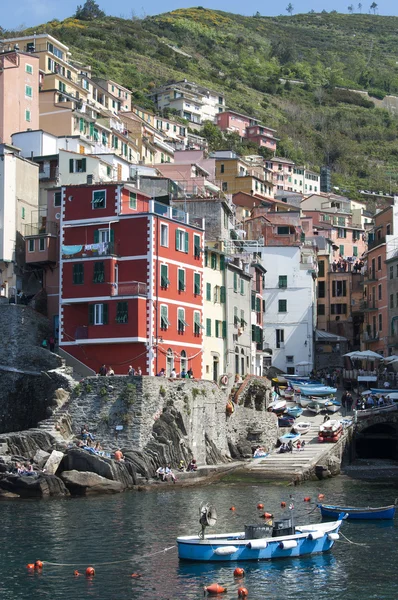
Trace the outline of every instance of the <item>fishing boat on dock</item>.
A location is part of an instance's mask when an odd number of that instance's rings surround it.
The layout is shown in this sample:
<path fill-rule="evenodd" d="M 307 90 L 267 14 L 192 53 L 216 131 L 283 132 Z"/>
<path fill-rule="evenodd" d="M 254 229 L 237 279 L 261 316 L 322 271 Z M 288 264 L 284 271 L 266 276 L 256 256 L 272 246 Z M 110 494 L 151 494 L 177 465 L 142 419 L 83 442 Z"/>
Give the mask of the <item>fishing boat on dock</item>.
<path fill-rule="evenodd" d="M 286 410 L 286 414 L 292 417 L 296 418 L 300 416 L 303 412 L 303 408 L 299 406 L 295 406 L 291 407 L 288 407 Z"/>
<path fill-rule="evenodd" d="M 328 442 L 332 443 L 337 442 L 340 438 L 343 432 L 343 426 L 340 420 L 329 420 L 324 423 L 320 425 L 319 430 L 318 437 L 318 441 L 322 443 L 324 442 Z"/>
<path fill-rule="evenodd" d="M 295 526 L 292 510 L 289 519 L 271 520 L 264 524 L 249 525 L 245 526 L 245 531 L 241 532 L 207 535 L 205 531 L 207 527 L 216 525 L 217 515 L 215 509 L 208 504 L 203 504 L 200 508 L 200 517 L 199 522 L 202 528 L 199 535 L 177 537 L 178 553 L 179 558 L 185 560 L 208 562 L 254 560 L 271 560 L 280 558 L 297 557 L 326 552 L 331 549 L 335 541 L 339 539 L 339 530 L 342 523 L 343 514 L 336 521 L 302 526 Z"/>
<path fill-rule="evenodd" d="M 296 433 L 300 433 L 301 435 L 305 435 L 310 430 L 311 426 L 311 422 L 301 421 L 302 422 L 295 423 L 293 427 L 293 429 Z"/>
<path fill-rule="evenodd" d="M 318 504 L 322 517 L 337 518 L 342 512 L 346 514 L 348 520 L 392 520 L 395 514 L 396 504 L 392 505 L 374 508 L 370 507 L 345 507 L 333 505 Z"/>
<path fill-rule="evenodd" d="M 295 442 L 301 437 L 301 434 L 296 432 L 291 432 L 283 435 L 279 437 L 279 442 L 280 440 L 281 444 L 286 444 L 290 442 L 294 443 Z"/>

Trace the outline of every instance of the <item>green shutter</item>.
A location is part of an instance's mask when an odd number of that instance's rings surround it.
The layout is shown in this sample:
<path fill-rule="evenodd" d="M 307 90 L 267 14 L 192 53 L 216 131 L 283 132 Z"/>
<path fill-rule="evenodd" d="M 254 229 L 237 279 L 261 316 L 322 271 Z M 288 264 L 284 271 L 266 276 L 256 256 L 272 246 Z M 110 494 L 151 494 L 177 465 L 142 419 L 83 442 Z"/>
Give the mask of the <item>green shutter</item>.
<path fill-rule="evenodd" d="M 86 158 L 84 158 L 81 160 L 82 164 L 82 172 L 86 172 Z"/>
<path fill-rule="evenodd" d="M 176 250 L 180 250 L 179 241 L 179 231 L 177 228 L 176 233 Z"/>
<path fill-rule="evenodd" d="M 163 265 L 162 263 L 160 272 L 161 276 L 161 287 L 166 288 L 168 287 L 168 269 L 167 265 Z"/>
<path fill-rule="evenodd" d="M 205 258 L 204 263 L 205 261 L 205 267 L 209 266 L 208 265 L 208 252 L 209 251 L 205 250 Z"/>
<path fill-rule="evenodd" d="M 220 289 L 220 301 L 221 303 L 225 303 L 226 301 L 226 290 L 225 286 L 221 286 Z"/>
<path fill-rule="evenodd" d="M 196 257 L 200 257 L 200 237 L 196 235 L 194 235 L 194 256 Z"/>
<path fill-rule="evenodd" d="M 238 290 L 238 274 L 234 272 L 233 277 L 234 281 L 233 282 L 233 288 L 236 293 Z"/>
<path fill-rule="evenodd" d="M 94 312 L 95 308 L 94 304 L 90 304 L 92 305 L 89 305 L 89 325 L 93 325 L 94 323 Z"/>
<path fill-rule="evenodd" d="M 256 297 L 254 293 L 252 293 L 251 298 L 251 307 L 252 311 L 255 311 L 256 309 Z"/>
<path fill-rule="evenodd" d="M 260 313 L 261 311 L 261 299 L 257 297 L 256 300 L 256 312 Z"/>
<path fill-rule="evenodd" d="M 244 281 L 241 277 L 240 284 L 240 294 L 243 295 L 244 295 L 245 291 L 244 286 Z"/>
<path fill-rule="evenodd" d="M 99 243 L 99 230 L 95 230 L 94 233 L 94 243 Z"/>
<path fill-rule="evenodd" d="M 225 339 L 227 336 L 227 326 L 226 321 L 223 321 L 222 324 L 222 337 Z"/>
<path fill-rule="evenodd" d="M 252 330 L 251 334 L 251 338 L 252 342 L 255 342 L 256 340 L 256 327 L 257 326 L 253 325 L 251 327 Z"/>
<path fill-rule="evenodd" d="M 220 330 L 219 332 L 220 321 L 216 320 L 215 321 L 215 337 L 220 337 Z"/>
<path fill-rule="evenodd" d="M 110 232 L 110 242 L 113 243 L 114 243 L 114 230 L 111 229 Z"/>
<path fill-rule="evenodd" d="M 189 251 L 189 236 L 188 232 L 185 232 L 185 252 L 188 253 Z"/>
<path fill-rule="evenodd" d="M 211 337 L 211 319 L 206 319 L 206 335 L 207 337 Z"/>
<path fill-rule="evenodd" d="M 217 267 L 217 255 L 214 253 L 212 253 L 211 256 L 211 267 L 212 269 L 216 269 Z"/>
<path fill-rule="evenodd" d="M 69 159 L 69 172 L 72 173 L 74 172 L 74 159 L 70 158 L 72 159 Z"/>
<path fill-rule="evenodd" d="M 211 301 L 211 285 L 210 283 L 206 283 L 206 299 L 207 301 Z"/>
<path fill-rule="evenodd" d="M 178 271 L 178 290 L 180 291 L 184 291 L 185 289 L 185 274 L 184 270 L 180 269 Z"/>
<path fill-rule="evenodd" d="M 84 132 L 84 119 L 82 118 L 80 118 L 79 124 L 79 128 L 81 133 Z"/>
<path fill-rule="evenodd" d="M 200 295 L 200 287 L 201 289 L 200 282 L 200 274 L 196 273 L 194 275 L 194 294 L 196 295 Z"/>
<path fill-rule="evenodd" d="M 89 131 L 90 137 L 93 137 L 94 135 L 94 123 L 90 123 L 89 127 Z"/>
<path fill-rule="evenodd" d="M 108 324 L 108 304 L 103 304 L 103 323 L 104 325 Z"/>
<path fill-rule="evenodd" d="M 224 255 L 220 255 L 220 269 L 221 271 L 225 269 L 225 257 Z"/>

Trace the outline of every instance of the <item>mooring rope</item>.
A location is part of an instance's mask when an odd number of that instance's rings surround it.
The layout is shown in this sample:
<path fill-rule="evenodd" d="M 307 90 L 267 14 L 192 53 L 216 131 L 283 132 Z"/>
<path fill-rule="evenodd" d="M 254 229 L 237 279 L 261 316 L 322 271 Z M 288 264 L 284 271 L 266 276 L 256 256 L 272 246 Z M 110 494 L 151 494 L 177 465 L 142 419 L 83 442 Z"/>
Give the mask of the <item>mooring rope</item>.
<path fill-rule="evenodd" d="M 370 547 L 368 544 L 364 543 L 362 543 L 354 542 L 350 540 L 340 531 L 339 530 L 339 535 L 340 535 L 348 541 L 344 542 L 342 540 L 338 540 L 342 543 L 348 543 L 354 545 L 366 547 Z"/>
<path fill-rule="evenodd" d="M 132 557 L 128 559 L 121 560 L 108 562 L 103 562 L 99 563 L 95 561 L 91 562 L 87 561 L 84 563 L 58 563 L 42 560 L 43 564 L 48 565 L 60 567 L 80 567 L 85 566 L 88 564 L 93 564 L 97 566 L 102 566 L 118 564 L 130 562 L 133 560 L 140 560 L 154 556 L 160 554 L 165 553 L 175 548 L 177 546 L 173 545 L 162 550 L 138 557 L 139 558 Z"/>

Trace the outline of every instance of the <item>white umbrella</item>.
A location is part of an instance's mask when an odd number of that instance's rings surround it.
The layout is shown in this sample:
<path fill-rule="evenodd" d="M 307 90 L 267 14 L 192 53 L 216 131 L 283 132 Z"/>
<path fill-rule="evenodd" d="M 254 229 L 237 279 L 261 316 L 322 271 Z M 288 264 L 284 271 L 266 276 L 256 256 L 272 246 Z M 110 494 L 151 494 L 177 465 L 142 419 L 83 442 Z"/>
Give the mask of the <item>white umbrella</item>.
<path fill-rule="evenodd" d="M 391 393 L 386 396 L 386 397 L 392 400 L 398 400 L 398 393 Z"/>
<path fill-rule="evenodd" d="M 393 362 L 398 361 L 398 356 L 396 355 L 390 355 L 392 356 L 385 357 L 383 360 L 383 362 L 388 363 L 388 364 Z"/>
<path fill-rule="evenodd" d="M 356 351 L 345 354 L 344 356 L 347 356 L 351 358 L 370 360 L 375 360 L 379 359 L 380 360 L 384 358 L 382 355 L 378 354 L 377 353 L 370 350 L 365 350 L 367 351 Z"/>
<path fill-rule="evenodd" d="M 312 364 L 312 362 L 304 361 L 302 361 L 297 363 L 296 362 L 295 366 L 311 366 Z"/>
<path fill-rule="evenodd" d="M 369 395 L 373 393 L 371 390 L 366 390 L 362 392 L 361 393 L 362 396 Z"/>
<path fill-rule="evenodd" d="M 355 356 L 360 354 L 360 352 L 358 351 L 352 351 L 354 352 L 350 352 L 343 355 L 345 357 L 349 357 L 351 358 L 356 357 L 358 356 Z M 359 355 L 358 357 L 359 358 Z"/>

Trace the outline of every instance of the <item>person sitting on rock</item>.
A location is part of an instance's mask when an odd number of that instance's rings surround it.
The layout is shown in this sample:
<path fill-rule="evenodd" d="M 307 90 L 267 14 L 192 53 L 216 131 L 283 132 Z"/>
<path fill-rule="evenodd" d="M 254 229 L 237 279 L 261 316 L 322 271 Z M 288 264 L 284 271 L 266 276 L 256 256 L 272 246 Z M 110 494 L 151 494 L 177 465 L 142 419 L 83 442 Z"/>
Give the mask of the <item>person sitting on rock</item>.
<path fill-rule="evenodd" d="M 178 468 L 178 470 L 183 472 L 185 469 L 185 461 L 182 459 L 181 458 Z"/>
<path fill-rule="evenodd" d="M 130 365 L 128 369 L 128 375 L 130 376 L 134 376 L 135 374 L 135 369 Z"/>
<path fill-rule="evenodd" d="M 114 376 L 115 374 L 113 368 L 110 366 L 109 365 L 106 373 L 106 376 Z"/>
<path fill-rule="evenodd" d="M 124 462 L 124 457 L 122 451 L 119 449 L 115 451 L 114 455 L 114 459 L 119 462 Z"/>
<path fill-rule="evenodd" d="M 99 371 L 99 375 L 102 376 L 106 376 L 107 372 L 107 369 L 105 364 L 104 364 L 100 367 Z"/>
<path fill-rule="evenodd" d="M 177 369 L 173 368 L 170 374 L 170 378 L 176 378 L 177 376 L 176 370 Z"/>
<path fill-rule="evenodd" d="M 183 368 L 180 374 L 180 378 L 186 378 L 187 376 L 187 372 L 186 374 L 185 368 Z"/>
<path fill-rule="evenodd" d="M 189 464 L 188 463 L 187 471 L 192 472 L 197 470 L 196 458 L 192 458 Z"/>
<path fill-rule="evenodd" d="M 168 464 L 165 469 L 165 479 L 166 481 L 169 477 L 174 483 L 176 482 L 176 478 L 171 468 L 171 466 L 172 465 Z"/>
<path fill-rule="evenodd" d="M 161 480 L 162 481 L 166 481 L 165 468 L 163 467 L 159 467 L 156 471 L 157 478 Z"/>

